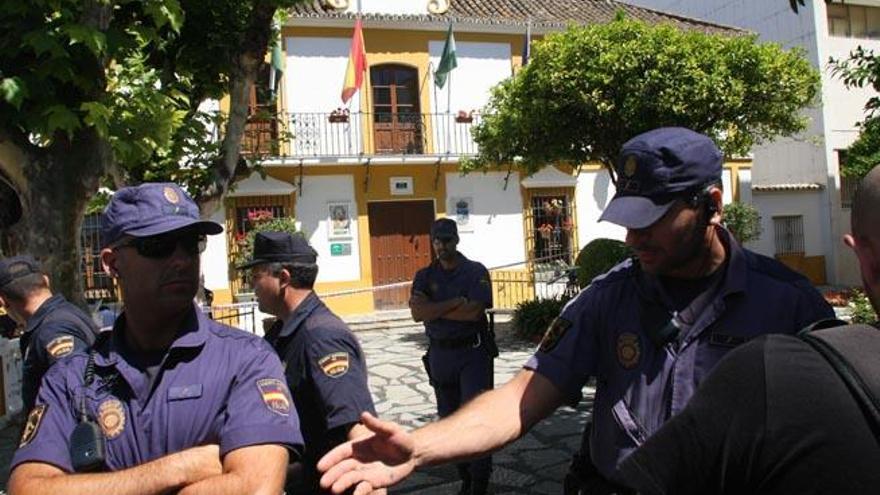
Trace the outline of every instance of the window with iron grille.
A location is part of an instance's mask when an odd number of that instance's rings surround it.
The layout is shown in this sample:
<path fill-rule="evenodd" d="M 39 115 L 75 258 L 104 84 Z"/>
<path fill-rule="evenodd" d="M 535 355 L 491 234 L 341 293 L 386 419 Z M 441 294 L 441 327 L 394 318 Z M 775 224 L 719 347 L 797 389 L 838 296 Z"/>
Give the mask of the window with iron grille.
<path fill-rule="evenodd" d="M 830 36 L 853 38 L 880 39 L 880 8 L 872 6 L 830 4 L 826 6 L 829 32 Z"/>
<path fill-rule="evenodd" d="M 236 207 L 236 221 L 235 225 L 237 237 L 243 237 L 253 229 L 253 225 L 255 220 L 266 217 L 271 218 L 279 218 L 285 216 L 285 210 L 284 206 L 277 204 L 269 204 L 271 205 L 253 206 L 242 206 Z"/>
<path fill-rule="evenodd" d="M 92 214 L 85 217 L 83 221 L 80 233 L 81 260 L 80 267 L 84 288 L 84 296 L 87 301 L 93 301 L 102 300 L 106 302 L 117 300 L 116 288 L 113 279 L 103 271 L 100 256 L 101 247 L 100 234 L 100 214 Z"/>
<path fill-rule="evenodd" d="M 238 197 L 234 198 L 231 204 L 227 206 L 227 218 L 232 218 L 232 225 L 228 225 L 228 252 L 231 260 L 235 259 L 243 248 L 245 239 L 248 233 L 254 229 L 254 225 L 262 219 L 278 218 L 287 217 L 291 208 L 291 197 L 284 195 L 270 195 L 272 196 Z M 230 272 L 231 278 L 230 282 L 233 293 L 250 292 L 249 271 L 234 270 Z"/>
<path fill-rule="evenodd" d="M 572 208 L 570 197 L 566 194 L 560 195 L 536 196 L 531 199 L 532 235 L 534 242 L 535 262 L 540 263 L 548 263 L 561 262 L 565 264 L 570 264 L 573 258 L 572 251 L 572 235 L 573 231 Z"/>
<path fill-rule="evenodd" d="M 775 254 L 780 255 L 805 254 L 804 239 L 803 216 L 773 216 L 775 247 Z"/>
<path fill-rule="evenodd" d="M 858 183 L 858 179 L 841 175 L 840 178 L 840 194 L 841 208 L 852 208 L 852 201 L 854 197 L 855 189 Z M 837 150 L 838 160 L 838 167 L 841 171 L 845 167 L 847 158 L 847 150 Z"/>

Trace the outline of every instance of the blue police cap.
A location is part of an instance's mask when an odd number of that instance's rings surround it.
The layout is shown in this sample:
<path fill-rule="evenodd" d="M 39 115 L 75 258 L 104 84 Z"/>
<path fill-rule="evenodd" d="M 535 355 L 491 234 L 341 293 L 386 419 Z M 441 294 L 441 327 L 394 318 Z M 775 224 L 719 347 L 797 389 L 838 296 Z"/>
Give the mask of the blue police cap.
<path fill-rule="evenodd" d="M 238 267 L 238 269 L 245 269 L 262 264 L 277 262 L 291 262 L 296 261 L 304 263 L 316 263 L 317 254 L 301 233 L 292 234 L 285 232 L 266 231 L 255 233 L 253 255 L 251 260 Z"/>
<path fill-rule="evenodd" d="M 696 192 L 710 184 L 720 182 L 722 169 L 722 154 L 713 141 L 708 137 L 688 129 L 679 127 L 665 127 L 646 132 L 631 139 L 623 145 L 615 170 L 617 174 L 617 192 L 599 219 L 633 229 L 645 228 L 659 220 L 669 209 L 677 198 Z"/>
<path fill-rule="evenodd" d="M 146 237 L 161 234 L 188 227 L 197 228 L 201 233 L 212 235 L 221 233 L 223 229 L 218 223 L 200 219 L 198 207 L 191 197 L 175 183 L 145 183 L 138 186 L 122 188 L 113 195 L 101 218 L 102 245 L 106 247 L 126 235 L 137 237 Z"/>
<path fill-rule="evenodd" d="M 432 224 L 430 229 L 431 239 L 442 237 L 453 237 L 458 240 L 457 224 L 454 220 L 447 218 L 442 218 L 434 221 Z"/>
<path fill-rule="evenodd" d="M 19 278 L 36 273 L 42 273 L 40 266 L 32 256 L 28 255 L 19 255 L 0 260 L 0 288 L 1 288 Z"/>

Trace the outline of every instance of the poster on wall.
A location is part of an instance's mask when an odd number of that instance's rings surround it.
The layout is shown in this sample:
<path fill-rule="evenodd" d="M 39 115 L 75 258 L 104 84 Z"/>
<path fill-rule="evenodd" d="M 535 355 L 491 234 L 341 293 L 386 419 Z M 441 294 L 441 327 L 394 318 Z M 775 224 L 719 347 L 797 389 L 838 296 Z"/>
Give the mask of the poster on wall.
<path fill-rule="evenodd" d="M 349 239 L 352 237 L 351 224 L 352 220 L 351 215 L 351 203 L 346 201 L 337 201 L 328 203 L 328 240 Z"/>
<path fill-rule="evenodd" d="M 450 206 L 448 211 L 451 213 L 452 218 L 456 221 L 458 230 L 460 232 L 473 232 L 474 230 L 473 219 L 471 215 L 473 211 L 473 199 L 469 197 L 453 197 L 450 201 Z"/>

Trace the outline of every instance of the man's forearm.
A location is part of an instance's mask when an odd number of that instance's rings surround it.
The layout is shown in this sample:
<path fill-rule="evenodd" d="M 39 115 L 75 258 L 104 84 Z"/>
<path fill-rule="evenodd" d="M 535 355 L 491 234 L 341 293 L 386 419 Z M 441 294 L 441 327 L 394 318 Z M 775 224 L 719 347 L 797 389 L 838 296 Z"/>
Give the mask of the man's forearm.
<path fill-rule="evenodd" d="M 447 313 L 455 309 L 464 303 L 464 298 L 458 297 L 452 299 L 436 302 L 426 301 L 411 302 L 410 305 L 412 317 L 416 321 L 432 321 L 442 317 L 445 318 Z"/>
<path fill-rule="evenodd" d="M 289 459 L 287 449 L 281 445 L 266 444 L 240 448 L 228 453 L 224 458 L 222 475 L 206 478 L 198 482 L 187 486 L 177 495 L 194 495 L 198 494 L 213 495 L 253 494 L 258 495 L 277 495 L 282 492 Z"/>
<path fill-rule="evenodd" d="M 478 301 L 471 301 L 458 306 L 452 310 L 444 314 L 442 318 L 456 321 L 478 321 L 482 320 L 485 309 L 485 304 Z"/>
<path fill-rule="evenodd" d="M 416 467 L 466 460 L 479 457 L 503 447 L 520 437 L 542 418 L 550 414 L 561 402 L 561 395 L 556 392 L 534 387 L 533 382 L 534 372 L 521 372 L 502 387 L 483 393 L 449 417 L 416 430 L 412 433 L 415 446 L 414 458 Z"/>
<path fill-rule="evenodd" d="M 10 494 L 19 495 L 55 495 L 61 493 L 69 495 L 92 495 L 104 493 L 112 493 L 118 495 L 141 495 L 164 494 L 184 487 L 190 480 L 184 462 L 178 454 L 172 454 L 135 467 L 119 471 L 103 473 L 82 473 L 68 474 L 61 472 L 53 466 L 30 463 L 21 464 L 13 472 L 9 482 Z M 40 470 L 43 465 L 53 470 L 53 475 L 43 475 Z"/>

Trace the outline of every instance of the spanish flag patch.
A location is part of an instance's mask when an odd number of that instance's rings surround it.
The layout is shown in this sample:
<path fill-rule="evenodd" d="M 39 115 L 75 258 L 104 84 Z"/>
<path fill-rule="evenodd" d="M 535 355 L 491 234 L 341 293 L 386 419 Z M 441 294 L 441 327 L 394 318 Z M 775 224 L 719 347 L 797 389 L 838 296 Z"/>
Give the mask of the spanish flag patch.
<path fill-rule="evenodd" d="M 333 378 L 339 377 L 345 374 L 349 369 L 349 356 L 347 352 L 334 352 L 319 359 L 318 364 L 326 376 Z"/>
<path fill-rule="evenodd" d="M 256 383 L 265 404 L 270 411 L 283 416 L 288 416 L 291 409 L 291 401 L 289 392 L 287 386 L 281 380 L 269 378 L 258 380 Z"/>
<path fill-rule="evenodd" d="M 55 359 L 68 355 L 74 350 L 74 337 L 70 335 L 62 335 L 51 340 L 46 346 L 46 351 Z"/>

